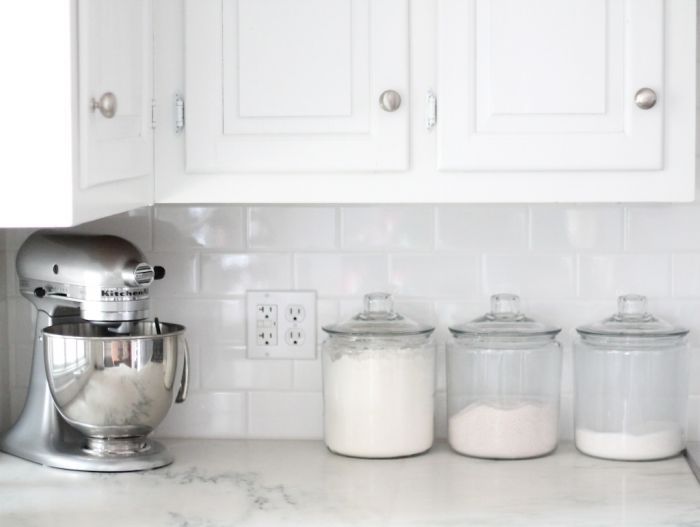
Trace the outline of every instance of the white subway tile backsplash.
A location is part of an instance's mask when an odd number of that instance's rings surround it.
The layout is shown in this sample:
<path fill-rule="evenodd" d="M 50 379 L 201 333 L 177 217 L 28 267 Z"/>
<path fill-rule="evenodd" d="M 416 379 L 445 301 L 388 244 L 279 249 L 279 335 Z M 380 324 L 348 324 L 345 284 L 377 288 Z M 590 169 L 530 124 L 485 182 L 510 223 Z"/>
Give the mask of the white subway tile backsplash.
<path fill-rule="evenodd" d="M 320 392 L 323 386 L 322 375 L 322 365 L 321 350 L 319 349 L 315 360 L 302 360 L 294 361 L 293 370 L 293 387 L 295 391 Z"/>
<path fill-rule="evenodd" d="M 626 293 L 637 293 L 652 297 L 660 297 L 667 296 L 670 292 L 670 256 L 666 254 L 659 254 L 648 253 L 644 254 L 608 254 L 586 255 L 580 256 L 579 263 L 579 292 L 581 297 L 588 298 L 613 298 Z"/>
<path fill-rule="evenodd" d="M 290 289 L 292 285 L 292 277 L 291 256 L 284 254 L 221 254 L 207 253 L 201 255 L 201 288 L 204 295 L 244 295 L 247 290 L 270 289 Z"/>
<path fill-rule="evenodd" d="M 433 208 L 428 206 L 416 205 L 414 206 L 368 206 L 346 207 L 341 209 L 342 219 L 342 248 L 350 250 L 430 250 L 433 246 L 434 223 L 433 218 Z"/>
<path fill-rule="evenodd" d="M 627 248 L 633 251 L 663 251 L 696 250 L 700 249 L 700 231 L 697 227 L 700 223 L 700 208 L 699 204 L 667 205 L 657 205 L 628 207 Z"/>
<path fill-rule="evenodd" d="M 186 253 L 182 252 L 152 252 L 147 254 L 148 261 L 152 264 L 164 267 L 166 271 L 166 275 L 162 280 L 154 281 L 150 287 L 151 294 L 155 297 L 188 296 L 194 295 L 199 290 L 199 258 L 197 254 Z"/>
<path fill-rule="evenodd" d="M 245 232 L 242 207 L 209 205 L 205 206 L 159 205 L 154 208 L 153 233 L 154 249 L 169 251 L 190 248 L 215 249 L 243 249 Z"/>
<path fill-rule="evenodd" d="M 249 396 L 249 436 L 253 438 L 273 438 L 282 437 L 296 439 L 321 439 L 323 435 L 323 405 L 322 394 L 318 392 L 250 392 Z"/>
<path fill-rule="evenodd" d="M 319 295 L 361 295 L 367 292 L 386 289 L 388 283 L 387 274 L 387 256 L 379 254 L 297 254 L 295 261 L 296 277 L 295 284 L 298 289 L 316 289 Z"/>
<path fill-rule="evenodd" d="M 270 250 L 305 250 L 334 249 L 336 245 L 336 210 L 331 207 L 301 207 L 260 206 L 248 208 L 248 245 L 249 249 Z"/>
<path fill-rule="evenodd" d="M 700 297 L 700 253 L 682 253 L 673 255 L 672 260 L 673 289 L 672 293 L 674 297 L 685 298 Z"/>
<path fill-rule="evenodd" d="M 199 347 L 203 356 L 209 352 L 208 344 L 245 345 L 245 301 L 241 299 L 215 300 L 160 298 L 156 297 L 152 303 L 152 315 L 157 316 L 163 321 L 168 322 L 180 323 L 186 327 L 186 335 L 194 345 Z"/>
<path fill-rule="evenodd" d="M 570 298 L 576 296 L 576 262 L 574 256 L 569 254 L 525 253 L 517 254 L 485 254 L 483 264 L 483 284 L 484 292 L 488 295 L 507 292 L 514 293 L 526 298 L 544 298 L 553 299 Z"/>
<path fill-rule="evenodd" d="M 247 397 L 245 393 L 209 392 L 205 393 L 191 393 L 184 404 L 174 404 L 167 416 L 155 432 L 155 437 L 180 437 L 217 438 L 238 438 L 247 436 Z"/>
<path fill-rule="evenodd" d="M 480 293 L 479 273 L 479 258 L 471 254 L 446 252 L 447 253 L 435 253 L 397 254 L 391 255 L 390 266 L 390 277 L 391 291 L 399 295 L 413 297 L 438 298 L 461 298 L 468 299 Z"/>
<path fill-rule="evenodd" d="M 134 244 L 142 251 L 148 251 L 152 249 L 151 223 L 152 217 L 152 209 L 148 207 L 144 207 L 124 213 L 115 215 L 88 223 L 82 224 L 74 229 L 78 232 L 92 234 L 108 234 L 122 237 L 130 241 Z"/>
<path fill-rule="evenodd" d="M 531 207 L 531 249 L 537 251 L 558 251 L 581 250 L 614 251 L 623 249 L 623 241 L 624 209 L 619 206 L 565 206 L 548 205 Z"/>
<path fill-rule="evenodd" d="M 437 249 L 483 250 L 509 250 L 526 249 L 528 244 L 528 207 L 507 205 L 508 206 L 481 205 L 465 207 L 466 206 L 439 206 L 437 216 Z"/>
<path fill-rule="evenodd" d="M 153 314 L 163 320 L 185 324 L 192 354 L 191 395 L 187 403 L 175 406 L 158 432 L 161 436 L 301 438 L 322 438 L 322 374 L 321 345 L 326 336 L 320 326 L 347 319 L 362 309 L 362 294 L 381 289 L 395 294 L 396 309 L 414 319 L 436 324 L 437 357 L 436 434 L 446 436 L 445 344 L 449 337 L 448 326 L 475 318 L 489 310 L 489 294 L 509 291 L 521 294 L 524 313 L 563 328 L 559 338 L 564 348 L 561 431 L 564 438 L 572 438 L 573 346 L 576 326 L 605 318 L 615 312 L 617 294 L 636 291 L 650 297 L 649 310 L 670 321 L 689 327 L 694 359 L 691 368 L 691 408 L 700 414 L 700 235 L 692 227 L 700 221 L 700 204 L 686 205 L 418 205 L 308 206 L 164 205 L 120 215 L 79 227 L 81 231 L 125 236 L 146 252 L 150 263 L 166 266 L 166 278 L 152 286 Z M 317 290 L 318 356 L 313 360 L 248 360 L 245 351 L 245 291 L 249 289 L 287 289 L 292 288 Z M 32 230 L 0 231 L 0 353 L 7 347 L 6 386 L 0 390 L 15 418 L 23 406 L 31 361 L 32 309 L 29 302 L 18 295 L 14 260 L 18 247 Z M 691 436 L 700 440 L 700 418 L 692 414 Z"/>
<path fill-rule="evenodd" d="M 228 391 L 243 390 L 284 390 L 292 388 L 293 376 L 293 365 L 291 360 L 250 360 L 246 358 L 245 348 L 238 348 L 211 346 L 203 358 L 201 375 L 202 383 L 207 389 Z"/>

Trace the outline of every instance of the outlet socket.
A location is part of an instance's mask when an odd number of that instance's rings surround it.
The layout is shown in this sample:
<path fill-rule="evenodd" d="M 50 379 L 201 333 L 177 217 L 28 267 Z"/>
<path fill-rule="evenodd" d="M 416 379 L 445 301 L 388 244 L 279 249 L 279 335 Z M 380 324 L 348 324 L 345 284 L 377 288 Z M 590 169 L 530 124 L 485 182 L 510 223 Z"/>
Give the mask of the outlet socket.
<path fill-rule="evenodd" d="M 269 359 L 314 359 L 316 355 L 316 291 L 298 291 L 290 290 L 288 291 L 248 291 L 246 295 L 247 307 L 247 358 Z"/>

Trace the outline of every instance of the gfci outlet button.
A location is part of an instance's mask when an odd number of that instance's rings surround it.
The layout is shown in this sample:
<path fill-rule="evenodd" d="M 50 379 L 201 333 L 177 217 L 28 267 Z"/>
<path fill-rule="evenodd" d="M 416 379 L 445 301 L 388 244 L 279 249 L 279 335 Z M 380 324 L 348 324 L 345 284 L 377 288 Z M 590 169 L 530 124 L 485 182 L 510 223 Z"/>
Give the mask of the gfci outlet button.
<path fill-rule="evenodd" d="M 272 359 L 316 359 L 316 291 L 302 290 L 251 291 L 246 292 L 247 342 L 247 358 Z"/>

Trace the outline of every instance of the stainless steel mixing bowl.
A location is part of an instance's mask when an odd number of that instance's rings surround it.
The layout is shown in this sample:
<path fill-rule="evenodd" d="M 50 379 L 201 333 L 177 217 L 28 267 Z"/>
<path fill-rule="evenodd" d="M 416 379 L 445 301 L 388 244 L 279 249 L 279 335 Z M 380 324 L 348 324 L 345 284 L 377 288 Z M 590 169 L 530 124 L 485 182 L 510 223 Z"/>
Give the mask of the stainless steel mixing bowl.
<path fill-rule="evenodd" d="M 104 440 L 145 437 L 164 419 L 175 398 L 178 403 L 186 399 L 189 371 L 187 344 L 184 338 L 184 326 L 162 322 L 157 325 L 154 321 L 132 322 L 126 334 L 115 333 L 113 328 L 89 323 L 63 324 L 48 327 L 43 330 L 44 347 L 47 379 L 57 409 L 66 421 L 89 438 Z M 182 379 L 176 398 L 175 383 L 182 363 Z"/>

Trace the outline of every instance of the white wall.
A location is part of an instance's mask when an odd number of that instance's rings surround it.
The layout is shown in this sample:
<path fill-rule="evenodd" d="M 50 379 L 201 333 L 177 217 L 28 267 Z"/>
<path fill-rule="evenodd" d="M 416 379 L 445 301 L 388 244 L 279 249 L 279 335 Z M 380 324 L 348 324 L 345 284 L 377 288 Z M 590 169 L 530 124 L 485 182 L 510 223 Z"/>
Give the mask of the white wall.
<path fill-rule="evenodd" d="M 135 211 L 82 227 L 86 230 L 119 234 L 131 240 L 148 253 L 151 262 L 167 267 L 167 279 L 153 286 L 156 316 L 186 325 L 194 356 L 192 391 L 189 403 L 175 407 L 159 433 L 206 437 L 322 437 L 321 369 L 319 361 L 251 360 L 245 359 L 244 292 L 250 288 L 299 288 L 318 290 L 320 325 L 355 314 L 364 292 L 383 289 L 396 293 L 399 309 L 414 317 L 437 323 L 442 360 L 446 325 L 483 314 L 491 292 L 519 292 L 530 315 L 562 326 L 566 360 L 562 386 L 563 436 L 571 437 L 571 339 L 575 326 L 612 314 L 617 294 L 634 291 L 648 295 L 652 312 L 692 328 L 692 344 L 700 346 L 700 205 L 505 206 L 383 206 L 359 207 L 309 206 L 163 206 Z M 17 295 L 13 267 L 9 267 L 9 324 L 13 416 L 21 409 L 28 376 L 32 330 L 29 303 Z M 694 361 L 690 418 L 694 437 L 700 438 L 700 360 Z M 444 373 L 438 379 L 438 432 L 444 436 Z M 27 232 L 8 231 L 8 263 Z"/>

